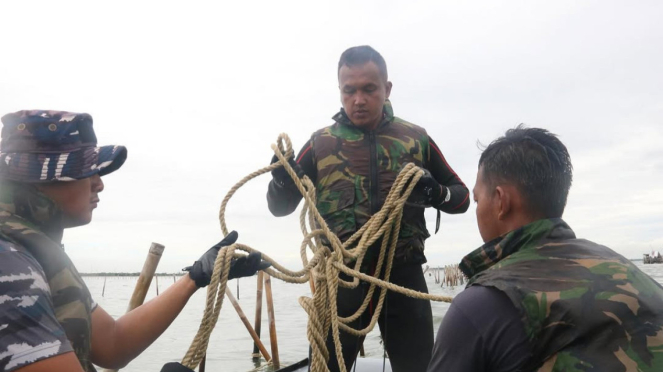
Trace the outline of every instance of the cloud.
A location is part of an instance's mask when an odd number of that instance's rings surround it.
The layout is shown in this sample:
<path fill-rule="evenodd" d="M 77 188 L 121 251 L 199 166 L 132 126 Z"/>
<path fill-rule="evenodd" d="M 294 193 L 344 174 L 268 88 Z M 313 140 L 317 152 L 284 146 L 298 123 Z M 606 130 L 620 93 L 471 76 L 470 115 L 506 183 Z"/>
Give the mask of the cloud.
<path fill-rule="evenodd" d="M 653 0 L 635 3 L 558 1 L 547 3 L 519 2 L 512 3 L 382 2 L 198 2 L 184 5 L 159 2 L 117 2 L 110 6 L 81 2 L 6 3 L 0 4 L 0 13 L 8 15 L 1 24 L 3 58 L 0 64 L 0 113 L 27 108 L 65 109 L 92 113 L 100 143 L 128 145 L 130 158 L 121 170 L 105 178 L 106 186 L 92 224 L 66 232 L 64 243 L 81 271 L 139 271 L 152 240 L 167 245 L 159 270 L 175 270 L 189 264 L 221 237 L 217 210 L 226 191 L 244 175 L 269 163 L 272 144 L 280 132 L 290 133 L 296 152 L 314 130 L 329 124 L 339 105 L 335 67 L 340 53 L 349 46 L 369 43 L 386 57 L 394 87 L 392 98 L 396 115 L 425 127 L 441 148 L 450 164 L 471 189 L 474 183 L 479 155 L 476 140 L 487 143 L 519 123 L 544 127 L 559 135 L 568 147 L 575 166 L 575 179 L 565 217 L 579 235 L 603 243 L 630 257 L 637 257 L 651 246 L 662 246 L 658 233 L 663 223 L 662 181 L 663 95 L 661 3 Z M 269 176 L 262 176 L 239 191 L 228 208 L 228 227 L 239 230 L 242 241 L 296 266 L 300 241 L 297 215 L 274 219 L 267 211 L 265 196 Z M 426 243 L 430 264 L 453 263 L 481 244 L 472 207 L 464 216 L 443 216 L 442 230 Z M 432 230 L 435 216 L 430 212 L 426 214 Z"/>

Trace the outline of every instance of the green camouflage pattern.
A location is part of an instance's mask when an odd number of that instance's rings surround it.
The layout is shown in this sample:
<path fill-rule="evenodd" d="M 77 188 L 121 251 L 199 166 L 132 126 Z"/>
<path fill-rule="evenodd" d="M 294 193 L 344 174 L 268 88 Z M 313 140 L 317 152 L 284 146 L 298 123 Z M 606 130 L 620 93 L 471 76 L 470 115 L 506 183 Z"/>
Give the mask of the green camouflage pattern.
<path fill-rule="evenodd" d="M 384 107 L 384 120 L 374 131 L 367 131 L 355 126 L 342 111 L 334 116 L 335 123 L 314 133 L 311 139 L 314 161 L 317 166 L 317 208 L 334 233 L 343 241 L 347 239 L 367 222 L 371 215 L 381 208 L 403 164 L 412 162 L 419 166 L 425 166 L 430 159 L 430 152 L 428 136 L 425 129 L 394 116 L 391 104 L 388 100 Z M 423 253 L 425 239 L 430 236 L 426 228 L 423 208 L 406 206 L 403 213 L 402 224 L 395 257 L 396 262 L 411 262 L 422 263 L 427 262 Z M 377 168 L 377 195 L 372 195 L 371 174 L 373 165 Z M 371 209 L 372 197 L 378 199 Z M 371 260 L 370 254 L 366 258 L 367 263 Z"/>
<path fill-rule="evenodd" d="M 561 219 L 547 219 L 534 222 L 486 244 L 464 258 L 459 267 L 470 278 L 468 286 L 478 285 L 494 287 L 504 292 L 511 300 L 520 313 L 532 351 L 532 358 L 527 370 L 580 372 L 591 371 L 663 371 L 663 287 L 635 266 L 632 262 L 608 248 L 583 239 L 577 239 L 569 226 Z"/>
<path fill-rule="evenodd" d="M 50 289 L 52 303 L 57 320 L 64 330 L 85 372 L 95 371 L 90 359 L 91 314 L 93 303 L 90 293 L 82 278 L 64 251 L 60 241 L 62 236 L 61 213 L 54 203 L 31 185 L 0 180 L 0 248 L 23 251 L 28 253 L 41 265 Z"/>

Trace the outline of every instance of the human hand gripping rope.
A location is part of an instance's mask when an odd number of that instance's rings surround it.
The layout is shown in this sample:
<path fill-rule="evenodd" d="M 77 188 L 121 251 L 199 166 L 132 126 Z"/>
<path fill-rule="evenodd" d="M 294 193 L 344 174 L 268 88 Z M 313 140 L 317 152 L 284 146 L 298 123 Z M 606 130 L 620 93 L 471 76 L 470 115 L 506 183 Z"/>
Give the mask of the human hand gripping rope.
<path fill-rule="evenodd" d="M 330 330 L 334 341 L 339 366 L 342 372 L 347 372 L 341 351 L 340 330 L 359 336 L 364 336 L 372 330 L 377 322 L 388 289 L 418 299 L 451 303 L 452 297 L 431 295 L 395 285 L 389 281 L 404 205 L 415 186 L 424 173 L 422 169 L 411 163 L 404 166 L 395 181 L 381 210 L 375 214 L 359 230 L 343 243 L 332 233 L 316 207 L 314 185 L 306 175 L 300 179 L 288 161 L 294 154 L 288 134 L 280 134 L 276 143 L 271 146 L 279 161 L 249 174 L 232 187 L 222 201 L 219 216 L 222 233 L 228 234 L 225 218 L 226 206 L 236 191 L 253 178 L 283 166 L 304 198 L 304 204 L 300 216 L 300 226 L 304 238 L 300 247 L 303 268 L 298 271 L 291 271 L 263 253 L 262 258 L 272 264 L 272 268 L 264 270 L 271 276 L 290 283 L 305 283 L 312 278 L 315 290 L 312 298 L 300 297 L 299 302 L 308 314 L 307 337 L 311 346 L 311 356 L 310 367 L 312 372 L 326 372 L 329 355 L 325 342 Z M 192 369 L 196 368 L 205 354 L 211 333 L 218 319 L 225 294 L 232 259 L 245 256 L 234 251 L 257 252 L 256 250 L 243 244 L 236 243 L 221 249 L 216 259 L 210 284 L 207 288 L 206 305 L 200 327 L 182 362 L 183 365 Z M 336 303 L 338 287 L 356 288 L 361 280 L 371 283 L 361 307 L 350 317 L 338 317 Z M 382 236 L 389 237 L 382 240 L 374 276 L 364 274 L 359 271 L 368 248 Z M 379 300 L 369 325 L 362 329 L 355 329 L 347 325 L 366 311 L 376 287 L 380 287 Z M 339 280 L 339 271 L 353 277 L 352 281 Z M 321 236 L 325 236 L 332 249 L 321 244 Z M 384 278 L 379 278 L 383 264 L 385 266 Z M 307 248 L 314 254 L 309 261 L 307 254 Z M 348 267 L 344 262 L 351 262 L 352 267 Z"/>

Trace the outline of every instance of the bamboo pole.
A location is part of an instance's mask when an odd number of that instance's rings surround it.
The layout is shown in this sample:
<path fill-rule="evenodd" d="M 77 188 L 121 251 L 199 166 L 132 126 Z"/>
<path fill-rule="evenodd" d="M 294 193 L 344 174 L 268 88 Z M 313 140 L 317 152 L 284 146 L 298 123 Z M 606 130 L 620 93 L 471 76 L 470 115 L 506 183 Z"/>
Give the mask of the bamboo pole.
<path fill-rule="evenodd" d="M 154 278 L 155 280 L 156 290 L 156 294 L 158 297 L 159 293 L 159 289 L 158 276 L 155 276 Z"/>
<path fill-rule="evenodd" d="M 234 307 L 242 322 L 248 331 L 254 341 L 254 343 L 258 345 L 259 350 L 268 362 L 271 358 L 269 354 L 264 346 L 242 310 L 239 304 L 232 294 L 229 288 L 226 287 L 226 296 L 230 301 Z"/>
<path fill-rule="evenodd" d="M 152 243 L 150 248 L 142 270 L 131 298 L 127 312 L 141 305 L 144 301 L 160 259 L 165 248 L 163 245 L 156 243 Z"/>
<path fill-rule="evenodd" d="M 152 243 L 145 259 L 145 262 L 138 278 L 134 292 L 131 296 L 131 300 L 129 300 L 129 306 L 126 311 L 128 312 L 143 304 L 153 278 L 162 255 L 165 248 L 164 246 L 158 243 Z M 105 372 L 117 372 L 117 369 L 106 369 Z"/>
<path fill-rule="evenodd" d="M 104 282 L 102 290 L 102 296 L 103 298 L 105 293 L 106 281 L 107 277 L 105 275 L 104 280 Z"/>
<path fill-rule="evenodd" d="M 271 279 L 270 274 L 264 273 L 265 279 L 265 287 L 266 299 L 268 311 L 269 324 L 270 338 L 270 342 L 272 353 L 272 362 L 274 369 L 280 369 L 280 364 L 278 352 L 278 347 L 276 330 L 272 291 L 271 284 Z"/>
<path fill-rule="evenodd" d="M 263 271 L 258 271 L 257 276 L 256 310 L 255 314 L 254 329 L 258 337 L 260 337 L 261 331 L 261 320 L 262 310 L 263 276 Z M 254 342 L 253 355 L 252 355 L 254 359 L 258 359 L 260 356 L 259 351 L 258 344 Z"/>
<path fill-rule="evenodd" d="M 127 312 L 132 310 L 141 305 L 144 301 L 150 286 L 153 277 L 165 247 L 163 245 L 156 243 L 152 243 L 137 282 L 128 307 Z M 105 372 L 116 372 L 119 370 L 106 369 Z"/>

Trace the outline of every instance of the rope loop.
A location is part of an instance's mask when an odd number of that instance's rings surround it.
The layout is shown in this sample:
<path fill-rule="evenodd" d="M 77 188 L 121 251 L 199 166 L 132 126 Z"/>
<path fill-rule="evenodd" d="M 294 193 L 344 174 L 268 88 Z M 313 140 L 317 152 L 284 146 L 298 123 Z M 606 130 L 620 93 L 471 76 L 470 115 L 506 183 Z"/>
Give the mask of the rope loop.
<path fill-rule="evenodd" d="M 389 281 L 399 234 L 404 205 L 416 184 L 423 175 L 423 171 L 412 163 L 405 165 L 398 175 L 381 210 L 376 213 L 344 243 L 332 232 L 316 207 L 316 190 L 311 180 L 306 176 L 300 179 L 288 161 L 294 156 L 291 139 L 283 132 L 271 146 L 278 161 L 251 173 L 235 184 L 228 192 L 222 201 L 219 213 L 220 226 L 224 236 L 228 234 L 225 216 L 227 204 L 237 190 L 252 179 L 283 166 L 304 199 L 304 204 L 300 217 L 300 227 L 304 238 L 300 247 L 302 269 L 295 271 L 289 270 L 264 253 L 261 258 L 271 263 L 272 267 L 264 270 L 271 276 L 289 283 L 305 283 L 311 281 L 316 289 L 311 297 L 299 297 L 299 303 L 308 315 L 307 335 L 312 351 L 310 366 L 312 372 L 328 372 L 329 351 L 326 346 L 326 341 L 331 331 L 339 367 L 342 372 L 347 372 L 341 350 L 340 330 L 356 336 L 365 336 L 375 327 L 386 297 L 387 289 L 413 298 L 450 303 L 453 299 L 448 296 L 439 296 L 420 292 L 393 284 Z M 236 243 L 221 249 L 216 259 L 211 282 L 207 289 L 206 305 L 199 329 L 182 361 L 184 366 L 195 370 L 205 354 L 211 333 L 216 325 L 225 295 L 231 259 L 243 256 L 237 250 L 249 253 L 257 250 L 242 244 Z M 354 314 L 345 318 L 338 315 L 336 305 L 339 286 L 350 288 L 358 286 L 360 280 L 371 284 L 362 304 Z M 368 249 L 382 237 L 375 274 L 369 275 L 362 273 L 360 269 Z M 357 319 L 366 311 L 375 290 L 380 290 L 378 302 L 369 324 L 364 329 L 355 329 L 347 325 Z M 352 282 L 341 280 L 338 276 L 341 272 L 353 278 Z M 322 245 L 322 236 L 330 246 Z M 308 251 L 313 255 L 309 260 Z"/>

